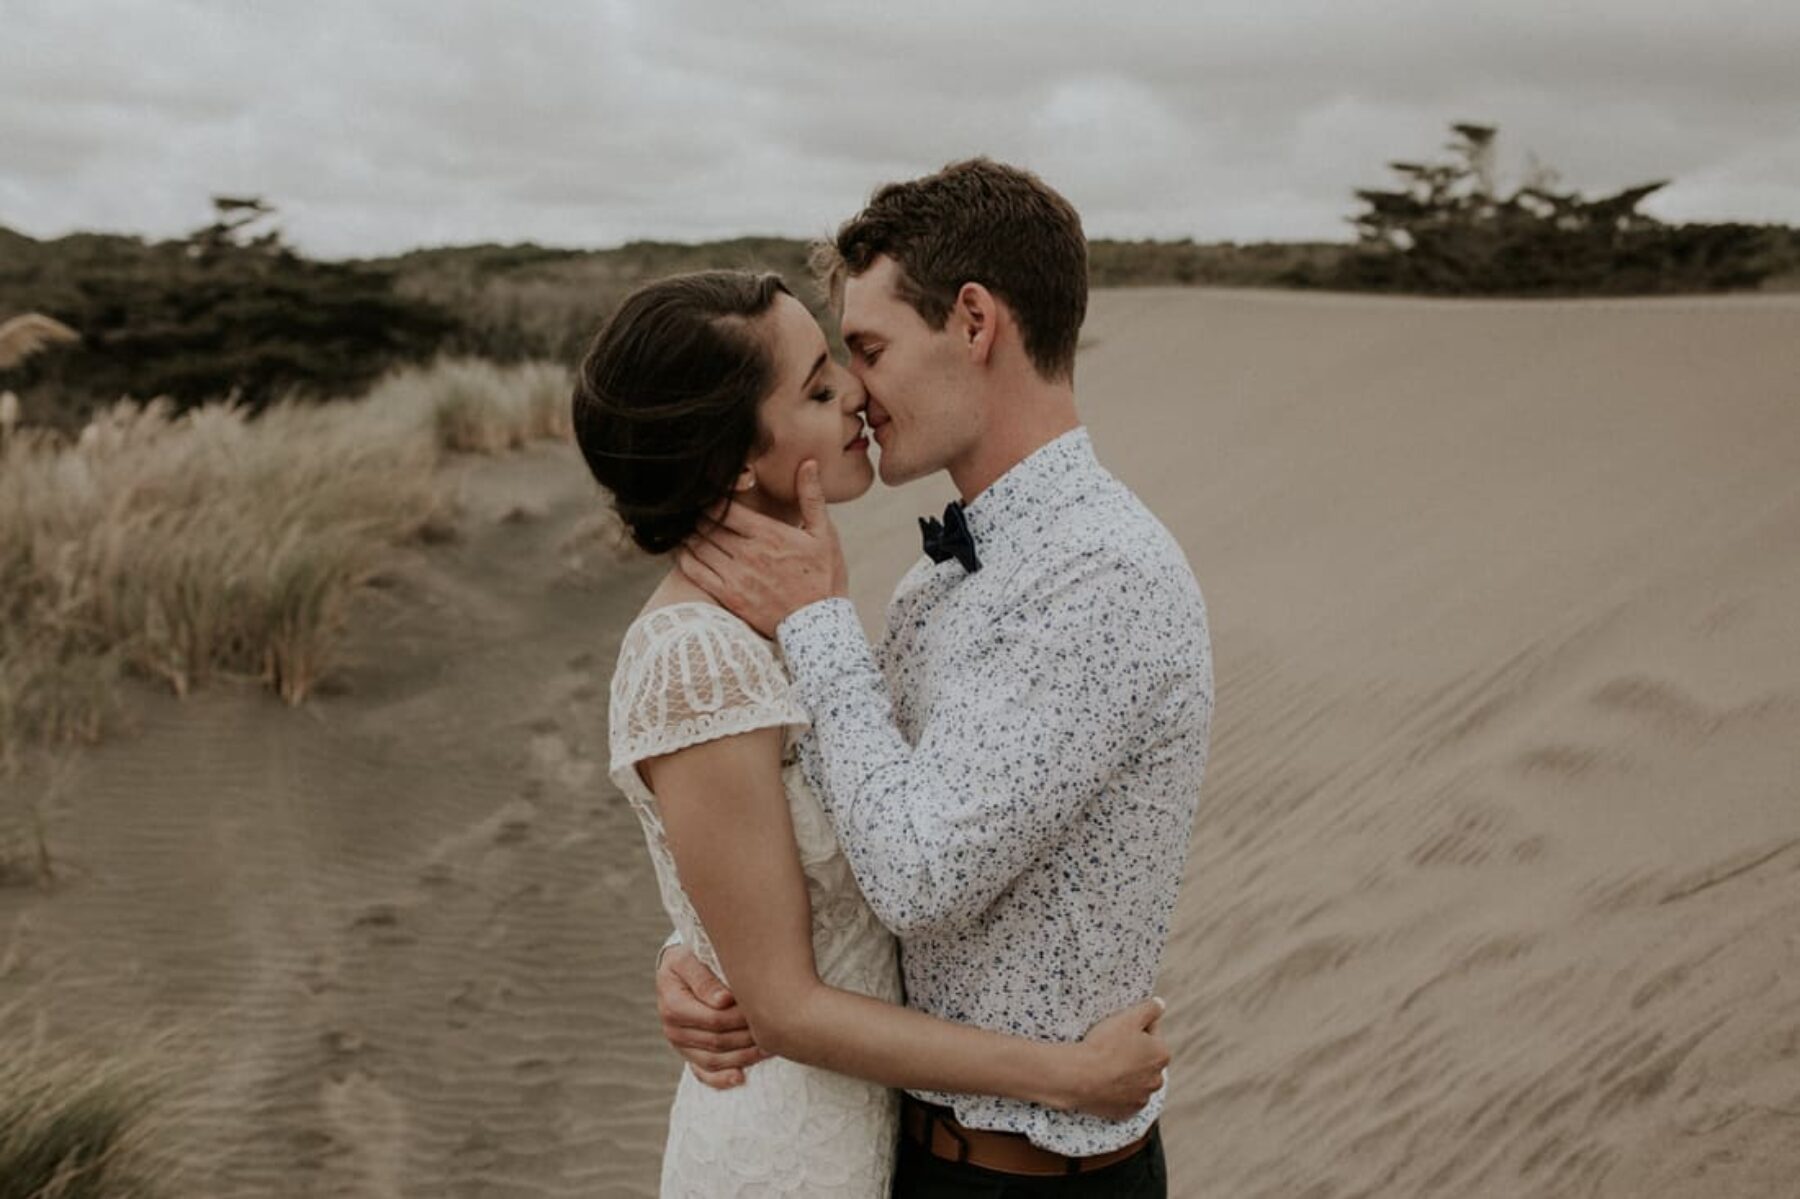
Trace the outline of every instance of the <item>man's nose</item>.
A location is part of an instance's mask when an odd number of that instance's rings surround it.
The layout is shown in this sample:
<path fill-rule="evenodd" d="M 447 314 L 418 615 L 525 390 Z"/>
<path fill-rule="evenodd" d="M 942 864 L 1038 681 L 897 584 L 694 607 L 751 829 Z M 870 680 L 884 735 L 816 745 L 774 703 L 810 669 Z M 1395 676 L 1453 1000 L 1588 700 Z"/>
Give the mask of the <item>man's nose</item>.
<path fill-rule="evenodd" d="M 867 392 L 859 380 L 855 380 L 853 375 L 852 382 L 843 389 L 843 401 L 846 412 L 853 413 L 861 413 L 866 409 L 868 401 Z"/>

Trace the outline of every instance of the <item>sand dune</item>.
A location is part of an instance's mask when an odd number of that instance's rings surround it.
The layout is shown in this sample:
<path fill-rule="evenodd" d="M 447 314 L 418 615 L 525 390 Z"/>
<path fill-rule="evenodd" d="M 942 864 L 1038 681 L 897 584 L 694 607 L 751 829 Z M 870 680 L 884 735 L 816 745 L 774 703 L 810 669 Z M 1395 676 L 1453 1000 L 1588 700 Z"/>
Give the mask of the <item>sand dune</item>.
<path fill-rule="evenodd" d="M 1188 550 L 1211 604 L 1220 691 L 1214 753 L 1164 983 L 1177 1055 L 1166 1125 L 1175 1194 L 1207 1197 L 1496 1196 L 1791 1196 L 1800 1160 L 1800 299 L 1456 303 L 1234 292 L 1140 291 L 1096 295 L 1078 382 L 1100 455 L 1157 509 Z M 636 823 L 604 781 L 605 684 L 615 643 L 657 573 L 580 535 L 596 501 L 573 453 L 556 447 L 467 465 L 465 539 L 411 555 L 358 616 L 355 665 L 343 687 L 296 714 L 250 691 L 135 699 L 139 730 L 81 757 L 67 781 L 55 829 L 73 875 L 57 892 L 0 891 L 0 997 L 39 999 L 50 1035 L 105 1047 L 173 1027 L 181 1047 L 168 1112 L 197 1194 L 232 1196 L 648 1196 L 677 1065 L 656 1037 L 648 964 L 664 927 Z M 911 517 L 942 504 L 948 485 L 931 481 L 872 497 L 839 513 L 867 622 L 918 548 Z"/>

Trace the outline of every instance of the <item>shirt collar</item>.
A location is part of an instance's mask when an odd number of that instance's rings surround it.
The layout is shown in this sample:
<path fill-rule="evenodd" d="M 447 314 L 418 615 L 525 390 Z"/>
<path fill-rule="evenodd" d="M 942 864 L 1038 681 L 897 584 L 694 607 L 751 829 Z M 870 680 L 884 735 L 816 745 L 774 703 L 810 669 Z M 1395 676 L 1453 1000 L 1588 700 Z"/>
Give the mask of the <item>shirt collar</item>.
<path fill-rule="evenodd" d="M 1016 464 L 963 507 L 965 519 L 979 551 L 983 539 L 1004 533 L 1057 494 L 1071 476 L 1097 466 L 1088 429 L 1078 426 L 1047 443 Z"/>

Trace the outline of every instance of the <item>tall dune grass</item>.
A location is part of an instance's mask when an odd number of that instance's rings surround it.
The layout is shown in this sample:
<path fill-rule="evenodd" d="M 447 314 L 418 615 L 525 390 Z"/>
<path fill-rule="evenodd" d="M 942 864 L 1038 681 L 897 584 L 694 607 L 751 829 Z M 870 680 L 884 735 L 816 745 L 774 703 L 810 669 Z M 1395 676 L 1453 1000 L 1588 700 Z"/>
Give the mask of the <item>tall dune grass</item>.
<path fill-rule="evenodd" d="M 570 419 L 571 378 L 565 369 L 551 364 L 533 363 L 503 367 L 482 360 L 442 361 L 430 374 L 405 373 L 387 382 L 377 391 L 403 403 L 411 390 L 423 389 L 440 445 L 450 451 L 493 453 L 543 439 L 568 439 L 572 434 Z"/>
<path fill-rule="evenodd" d="M 108 1058 L 50 1048 L 16 1003 L 0 1008 L 0 1199 L 149 1199 L 172 1194 L 170 1169 L 153 1150 L 155 1089 L 150 1080 L 150 1058 Z"/>
<path fill-rule="evenodd" d="M 42 1017 L 33 1020 L 22 999 L 0 1006 L 0 1199 L 151 1199 L 178 1194 L 178 1166 L 158 1109 L 158 1101 L 174 1082 L 171 1035 L 147 1030 L 125 1053 L 106 1056 L 46 1039 Z"/>
<path fill-rule="evenodd" d="M 568 373 L 534 364 L 501 370 L 481 363 L 449 362 L 390 376 L 363 399 L 325 404 L 278 403 L 253 416 L 227 403 L 175 413 L 166 402 L 122 403 L 96 417 L 73 441 L 25 429 L 0 444 L 0 770 L 16 766 L 22 746 L 95 739 L 115 709 L 115 683 L 124 670 L 163 682 L 182 695 L 220 674 L 258 678 L 287 702 L 298 705 L 332 669 L 347 605 L 394 544 L 417 536 L 448 517 L 448 498 L 438 468 L 444 450 L 496 450 L 545 436 L 567 436 Z"/>

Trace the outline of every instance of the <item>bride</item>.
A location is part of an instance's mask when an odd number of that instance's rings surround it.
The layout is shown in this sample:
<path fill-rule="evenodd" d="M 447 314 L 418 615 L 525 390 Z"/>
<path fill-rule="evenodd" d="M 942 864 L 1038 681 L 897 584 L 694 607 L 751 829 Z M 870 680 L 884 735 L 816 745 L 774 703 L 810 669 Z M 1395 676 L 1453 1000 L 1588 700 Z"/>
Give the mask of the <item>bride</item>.
<path fill-rule="evenodd" d="M 809 727 L 775 647 L 671 569 L 623 638 L 610 693 L 610 774 L 641 820 L 668 914 L 684 942 L 728 985 L 767 1058 L 744 1073 L 741 1086 L 715 1091 L 684 1070 L 672 1109 L 662 1171 L 664 1196 L 887 1195 L 897 1128 L 896 1087 L 1000 1095 L 1119 1120 L 1139 1110 L 1157 1089 L 1169 1055 L 1155 1028 L 1162 1004 L 1153 999 L 1112 1015 L 1076 1044 L 1041 1043 L 940 1020 L 903 1007 L 894 941 L 864 903 L 819 801 L 797 765 L 793 746 Z M 572 405 L 580 450 L 640 547 L 654 554 L 673 551 L 722 499 L 798 523 L 795 477 L 802 461 L 816 461 L 824 494 L 834 503 L 863 495 L 873 479 L 858 383 L 831 355 L 818 324 L 775 275 L 717 271 L 663 279 L 634 292 L 603 327 L 582 366 Z"/>

